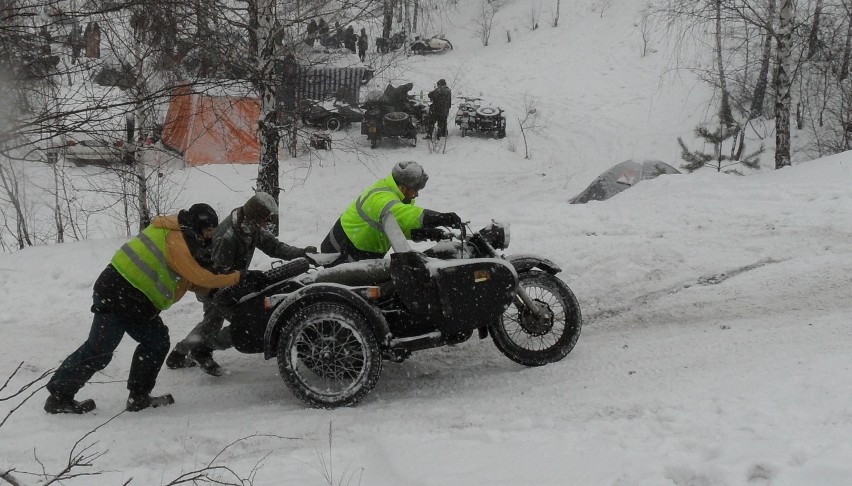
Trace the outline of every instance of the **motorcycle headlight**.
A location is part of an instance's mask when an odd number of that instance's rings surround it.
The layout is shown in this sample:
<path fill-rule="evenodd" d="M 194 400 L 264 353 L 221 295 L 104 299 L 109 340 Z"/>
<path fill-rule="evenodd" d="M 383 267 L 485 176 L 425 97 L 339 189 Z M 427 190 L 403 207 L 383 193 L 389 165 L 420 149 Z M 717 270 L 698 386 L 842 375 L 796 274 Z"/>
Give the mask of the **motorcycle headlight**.
<path fill-rule="evenodd" d="M 509 224 L 504 225 L 493 220 L 492 223 L 488 225 L 479 232 L 482 237 L 495 249 L 504 250 L 509 246 L 510 238 Z"/>

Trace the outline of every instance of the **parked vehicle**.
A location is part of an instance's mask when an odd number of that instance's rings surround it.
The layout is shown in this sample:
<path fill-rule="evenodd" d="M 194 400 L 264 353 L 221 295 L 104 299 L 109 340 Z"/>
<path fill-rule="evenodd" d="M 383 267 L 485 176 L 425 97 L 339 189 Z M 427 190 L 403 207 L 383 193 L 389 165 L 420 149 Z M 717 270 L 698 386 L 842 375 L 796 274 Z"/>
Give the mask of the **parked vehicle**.
<path fill-rule="evenodd" d="M 442 240 L 425 252 L 395 251 L 389 258 L 328 266 L 305 273 L 310 265 L 306 259 L 296 259 L 266 272 L 276 282 L 259 291 L 240 291 L 239 286 L 221 290 L 215 297 L 217 307 L 232 321 L 232 339 L 236 349 L 244 353 L 263 353 L 266 359 L 277 358 L 280 375 L 294 395 L 312 407 L 329 408 L 352 405 L 364 398 L 377 383 L 385 361 L 404 362 L 414 351 L 462 343 L 477 333 L 480 340 L 490 336 L 498 349 L 511 360 L 526 366 L 539 366 L 562 360 L 574 347 L 581 333 L 582 319 L 578 302 L 569 287 L 555 275 L 562 270 L 552 261 L 533 255 L 511 256 L 500 253 L 509 245 L 508 228 L 495 222 L 478 231 L 441 231 L 436 239 Z"/>
<path fill-rule="evenodd" d="M 364 118 L 364 110 L 358 107 L 341 100 L 335 98 L 331 98 L 326 100 L 314 100 L 308 99 L 301 102 L 299 110 L 302 122 L 307 125 L 326 129 L 330 131 L 336 131 L 355 122 L 361 122 Z"/>
<path fill-rule="evenodd" d="M 460 97 L 462 101 L 458 106 L 458 109 L 455 115 L 455 124 L 459 126 L 463 137 L 474 131 L 493 133 L 496 138 L 504 138 L 506 135 L 506 117 L 502 108 L 482 104 L 482 99 L 473 97 Z"/>
<path fill-rule="evenodd" d="M 96 138 L 86 135 L 73 135 L 69 134 L 58 137 L 59 142 L 47 148 L 48 163 L 56 163 L 61 155 L 65 160 L 77 166 L 92 165 L 108 165 L 121 162 L 124 151 L 125 142 L 121 138 L 109 139 Z"/>
<path fill-rule="evenodd" d="M 454 49 L 451 42 L 443 37 L 443 35 L 439 35 L 426 38 L 419 37 L 418 35 L 409 47 L 412 53 L 417 54 L 439 53 Z"/>
<path fill-rule="evenodd" d="M 405 45 L 406 39 L 406 34 L 403 32 L 398 32 L 393 34 L 388 38 L 380 37 L 376 38 L 375 44 L 378 53 L 386 53 L 400 49 Z"/>
<path fill-rule="evenodd" d="M 397 87 L 388 85 L 383 93 L 379 96 L 374 96 L 363 103 L 362 107 L 365 111 L 363 121 L 361 125 L 361 133 L 369 137 L 371 148 L 376 148 L 382 138 L 399 138 L 410 139 L 414 147 L 417 143 L 417 121 L 422 119 L 422 109 L 416 107 L 412 96 L 406 93 L 414 86 L 410 83 Z"/>

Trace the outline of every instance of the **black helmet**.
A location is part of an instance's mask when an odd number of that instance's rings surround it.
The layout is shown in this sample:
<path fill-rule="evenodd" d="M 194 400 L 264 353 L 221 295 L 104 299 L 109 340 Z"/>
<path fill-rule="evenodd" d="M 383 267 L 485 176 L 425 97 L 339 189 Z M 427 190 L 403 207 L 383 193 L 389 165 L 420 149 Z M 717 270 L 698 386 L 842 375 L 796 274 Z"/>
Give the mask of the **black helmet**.
<path fill-rule="evenodd" d="M 437 85 L 440 86 L 445 86 L 447 85 L 446 80 L 442 78 L 437 81 Z"/>
<path fill-rule="evenodd" d="M 198 203 L 193 205 L 187 210 L 181 210 L 178 214 L 178 222 L 181 229 L 188 229 L 200 235 L 205 228 L 214 228 L 218 226 L 218 215 L 212 207 L 204 203 Z"/>

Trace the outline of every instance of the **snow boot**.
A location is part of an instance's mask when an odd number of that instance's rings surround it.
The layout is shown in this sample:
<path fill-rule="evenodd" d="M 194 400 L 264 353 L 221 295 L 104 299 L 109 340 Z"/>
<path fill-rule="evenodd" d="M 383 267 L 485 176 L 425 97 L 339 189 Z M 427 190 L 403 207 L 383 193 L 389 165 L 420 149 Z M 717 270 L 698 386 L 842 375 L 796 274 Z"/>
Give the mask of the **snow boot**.
<path fill-rule="evenodd" d="M 54 414 L 66 413 L 69 414 L 82 414 L 90 412 L 96 408 L 95 402 L 93 400 L 89 399 L 81 401 L 76 401 L 71 398 L 67 398 L 61 397 L 51 394 L 47 399 L 44 405 L 44 409 L 47 413 Z"/>
<path fill-rule="evenodd" d="M 186 355 L 181 353 L 175 349 L 171 351 L 166 360 L 166 366 L 170 369 L 174 369 L 187 368 L 196 366 L 195 361 Z"/>
<path fill-rule="evenodd" d="M 135 412 L 143 410 L 147 408 L 156 408 L 173 404 L 175 402 L 171 394 L 167 394 L 160 396 L 152 396 L 149 394 L 137 394 L 131 393 L 126 403 L 126 411 Z"/>
<path fill-rule="evenodd" d="M 192 358 L 200 367 L 207 374 L 218 377 L 222 375 L 222 368 L 212 357 L 212 350 L 208 348 L 196 348 L 191 353 Z"/>

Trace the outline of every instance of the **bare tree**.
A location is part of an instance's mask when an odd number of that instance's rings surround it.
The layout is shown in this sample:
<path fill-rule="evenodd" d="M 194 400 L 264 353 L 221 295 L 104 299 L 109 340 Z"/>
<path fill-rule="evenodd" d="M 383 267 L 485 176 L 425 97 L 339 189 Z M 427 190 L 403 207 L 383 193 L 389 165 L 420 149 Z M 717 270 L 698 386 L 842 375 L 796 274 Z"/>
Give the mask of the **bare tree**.
<path fill-rule="evenodd" d="M 793 15 L 793 0 L 781 0 L 779 12 L 779 20 L 777 36 L 777 50 L 775 94 L 775 113 L 776 137 L 775 168 L 779 169 L 791 165 L 790 128 L 790 115 L 792 74 L 791 70 Z"/>
<path fill-rule="evenodd" d="M 483 45 L 487 47 L 492 33 L 494 18 L 503 5 L 502 0 L 480 0 L 480 4 L 479 9 L 473 21 L 476 27 L 476 33 L 479 37 Z"/>
<path fill-rule="evenodd" d="M 525 150 L 525 159 L 530 159 L 531 157 L 528 143 L 527 134 L 529 132 L 533 132 L 539 129 L 540 127 L 538 123 L 539 117 L 535 98 L 528 96 L 524 96 L 524 119 L 518 118 L 518 123 L 523 139 Z"/>

